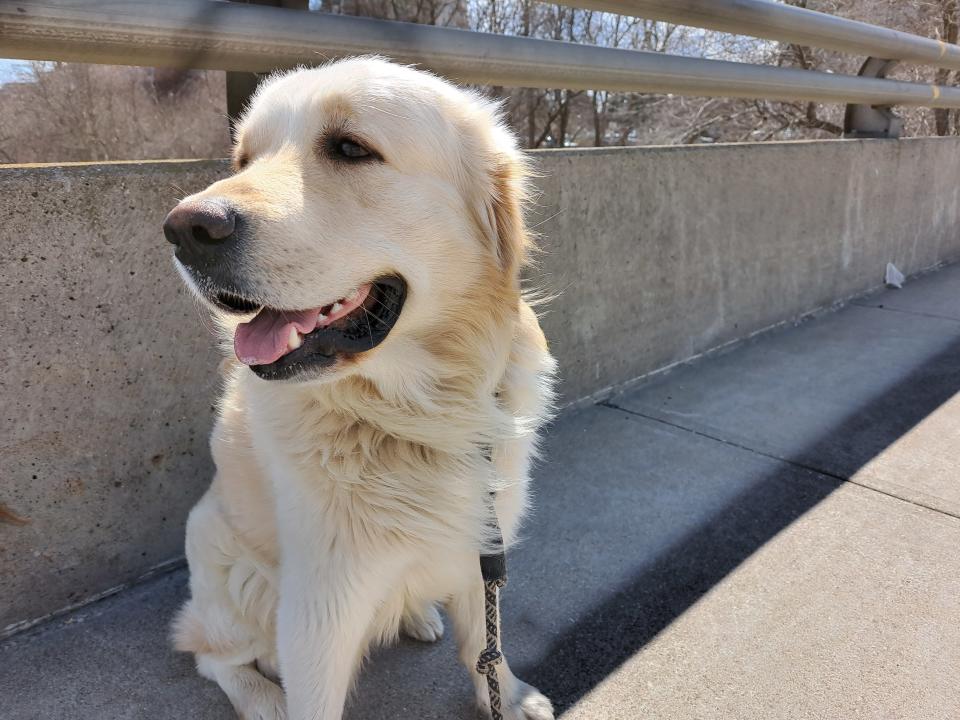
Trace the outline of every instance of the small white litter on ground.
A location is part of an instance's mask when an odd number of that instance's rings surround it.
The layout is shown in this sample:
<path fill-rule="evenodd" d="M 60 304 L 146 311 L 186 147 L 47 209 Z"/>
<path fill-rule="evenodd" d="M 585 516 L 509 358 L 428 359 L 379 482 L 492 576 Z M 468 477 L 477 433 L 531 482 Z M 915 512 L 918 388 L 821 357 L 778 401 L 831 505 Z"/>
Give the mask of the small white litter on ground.
<path fill-rule="evenodd" d="M 905 278 L 904 274 L 892 263 L 888 263 L 886 267 L 885 282 L 888 287 L 898 288 L 898 289 L 902 288 Z"/>

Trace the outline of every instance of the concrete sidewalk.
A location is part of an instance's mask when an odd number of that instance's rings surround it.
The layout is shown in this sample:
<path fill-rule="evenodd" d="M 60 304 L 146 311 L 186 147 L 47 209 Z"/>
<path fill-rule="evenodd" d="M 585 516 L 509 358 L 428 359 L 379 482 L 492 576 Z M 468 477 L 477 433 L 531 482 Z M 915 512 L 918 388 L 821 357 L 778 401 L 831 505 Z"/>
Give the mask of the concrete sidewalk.
<path fill-rule="evenodd" d="M 511 554 L 511 581 L 504 593 L 505 648 L 517 673 L 552 697 L 562 717 L 569 720 L 859 718 L 926 720 L 960 718 L 960 325 L 960 266 L 954 266 L 801 325 L 761 336 L 733 350 L 672 371 L 606 403 L 564 416 L 552 427 L 536 477 L 537 505 L 523 544 Z M 170 653 L 165 636 L 170 616 L 185 594 L 186 574 L 179 570 L 0 644 L 0 716 L 6 720 L 232 718 L 232 710 L 217 688 L 195 676 L 189 658 Z M 475 718 L 465 675 L 447 638 L 433 647 L 408 642 L 377 654 L 363 673 L 349 719 Z"/>

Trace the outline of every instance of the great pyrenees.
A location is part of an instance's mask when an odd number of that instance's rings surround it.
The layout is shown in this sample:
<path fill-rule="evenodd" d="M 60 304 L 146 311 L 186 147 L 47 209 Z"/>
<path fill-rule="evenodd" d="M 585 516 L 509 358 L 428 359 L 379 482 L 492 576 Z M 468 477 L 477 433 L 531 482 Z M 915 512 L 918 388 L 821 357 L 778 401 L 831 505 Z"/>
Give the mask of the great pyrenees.
<path fill-rule="evenodd" d="M 492 102 L 426 73 L 375 58 L 355 58 L 275 76 L 263 83 L 238 127 L 233 175 L 180 202 L 164 221 L 179 273 L 212 315 L 229 359 L 223 365 L 225 385 L 211 442 L 217 473 L 189 517 L 186 542 L 191 595 L 173 625 L 175 646 L 194 654 L 200 674 L 218 683 L 243 719 L 338 720 L 367 649 L 404 634 L 427 642 L 444 632 L 438 604 L 446 608 L 480 705 L 489 709 L 485 679 L 474 668 L 484 645 L 484 598 L 478 556 L 490 539 L 493 510 L 509 546 L 528 503 L 528 472 L 540 427 L 550 413 L 553 362 L 534 312 L 521 294 L 520 271 L 533 247 L 523 219 L 527 165 Z M 549 699 L 514 676 L 505 662 L 497 666 L 506 719 L 543 720 L 554 717 Z"/>

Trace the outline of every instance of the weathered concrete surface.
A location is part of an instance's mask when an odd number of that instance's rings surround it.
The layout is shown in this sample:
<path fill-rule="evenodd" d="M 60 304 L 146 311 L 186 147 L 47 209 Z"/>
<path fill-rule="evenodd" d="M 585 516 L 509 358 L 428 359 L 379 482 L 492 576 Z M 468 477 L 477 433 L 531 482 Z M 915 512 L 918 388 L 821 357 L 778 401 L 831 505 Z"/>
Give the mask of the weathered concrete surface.
<path fill-rule="evenodd" d="M 890 290 L 796 330 L 778 331 L 702 365 L 681 368 L 608 402 L 613 405 L 655 420 L 681 425 L 727 442 L 748 447 L 960 517 L 960 318 L 950 319 L 960 301 L 960 266 L 953 266 L 899 290 Z"/>
<path fill-rule="evenodd" d="M 787 719 L 953 720 L 960 702 L 956 671 L 960 664 L 960 518 L 769 455 L 764 448 L 709 437 L 691 418 L 678 414 L 668 423 L 602 404 L 566 415 L 549 431 L 543 465 L 536 470 L 537 509 L 510 561 L 510 582 L 504 592 L 504 645 L 518 674 L 547 691 L 566 720 Z M 0 688 L 4 719 L 19 720 L 233 718 L 229 704 L 211 684 L 194 676 L 189 659 L 169 652 L 165 626 L 185 593 L 186 574 L 178 571 L 0 644 Z M 864 325 L 882 334 L 901 332 L 901 310 L 851 308 L 755 342 L 656 380 L 668 394 L 734 397 L 745 389 L 741 367 L 755 368 L 758 348 L 785 359 L 784 336 L 796 338 L 791 351 L 807 360 L 783 365 L 782 381 L 790 387 L 809 373 L 830 375 L 835 365 L 819 348 L 830 343 L 844 356 L 858 359 Z M 456 663 L 451 640 L 432 647 L 411 643 L 378 653 L 364 671 L 348 720 L 475 719 L 465 673 Z M 899 339 L 908 348 L 889 356 L 887 373 L 868 369 L 860 390 L 871 402 L 848 407 L 851 415 L 871 411 L 874 462 L 897 450 L 905 418 L 931 426 L 926 438 L 953 432 L 931 397 L 954 395 L 960 387 L 960 352 L 937 373 L 917 373 L 919 358 L 941 355 L 944 340 L 922 331 Z M 856 421 L 826 413 L 812 446 L 831 451 L 821 438 L 858 438 Z M 809 401 L 802 396 L 753 408 L 752 415 L 772 426 Z M 892 387 L 899 412 L 877 412 Z M 824 340 L 821 329 L 847 323 Z M 953 453 L 953 476 L 960 474 L 960 455 Z"/>
<path fill-rule="evenodd" d="M 173 274 L 159 228 L 163 215 L 180 194 L 201 188 L 226 171 L 219 161 L 0 169 L 0 240 L 12 261 L 0 265 L 0 301 L 9 312 L 1 336 L 6 371 L 0 381 L 0 411 L 8 429 L 0 440 L 4 481 L 0 501 L 33 521 L 25 527 L 0 525 L 0 627 L 36 618 L 131 579 L 180 553 L 183 517 L 210 475 L 205 442 L 216 384 L 215 357 L 198 315 Z M 898 142 L 855 141 L 699 148 L 644 148 L 539 152 L 541 198 L 534 219 L 547 251 L 533 280 L 559 294 L 543 321 L 562 368 L 564 401 L 571 402 L 877 285 L 889 260 L 909 274 L 960 255 L 958 167 L 960 140 L 933 139 Z"/>
<path fill-rule="evenodd" d="M 169 252 L 159 230 L 164 214 L 186 187 L 199 187 L 213 180 L 221 168 L 207 163 L 155 163 L 55 168 L 0 169 L 0 234 L 5 260 L 0 266 L 0 302 L 4 308 L 0 409 L 4 430 L 0 443 L 0 502 L 32 521 L 26 526 L 0 525 L 0 626 L 32 619 L 87 598 L 182 554 L 184 516 L 210 479 L 207 439 L 216 386 L 216 359 L 199 316 L 172 269 Z"/>
<path fill-rule="evenodd" d="M 562 293 L 543 320 L 560 362 L 568 401 L 696 355 L 753 332 L 881 285 L 888 260 L 910 275 L 944 260 L 960 259 L 960 145 L 923 138 L 899 143 L 876 141 L 809 142 L 766 145 L 546 151 L 537 155 L 545 174 L 538 182 L 542 190 L 543 280 L 548 287 Z"/>
<path fill-rule="evenodd" d="M 941 270 L 932 275 L 923 277 L 923 281 L 907 283 L 901 290 L 880 292 L 855 300 L 853 304 L 869 307 L 875 307 L 927 316 L 960 320 L 960 291 L 958 291 L 958 279 L 960 279 L 960 264 Z"/>

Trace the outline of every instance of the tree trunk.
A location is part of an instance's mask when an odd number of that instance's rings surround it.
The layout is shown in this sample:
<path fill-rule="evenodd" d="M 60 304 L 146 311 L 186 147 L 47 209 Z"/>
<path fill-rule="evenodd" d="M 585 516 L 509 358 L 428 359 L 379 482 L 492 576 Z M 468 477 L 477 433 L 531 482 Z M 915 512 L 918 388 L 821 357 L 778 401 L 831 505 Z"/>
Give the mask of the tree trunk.
<path fill-rule="evenodd" d="M 601 127 L 600 110 L 598 97 L 598 93 L 596 90 L 593 95 L 593 113 L 594 135 L 594 147 L 600 147 L 603 143 L 603 133 Z"/>
<path fill-rule="evenodd" d="M 941 0 L 942 22 L 942 40 L 949 44 L 956 44 L 958 39 L 958 4 L 957 0 Z M 938 108 L 934 110 L 935 128 L 936 134 L 940 136 L 950 135 L 951 129 L 951 110 L 947 108 Z M 937 70 L 935 77 L 935 83 L 940 86 L 949 85 L 953 74 L 951 70 L 941 68 Z"/>

